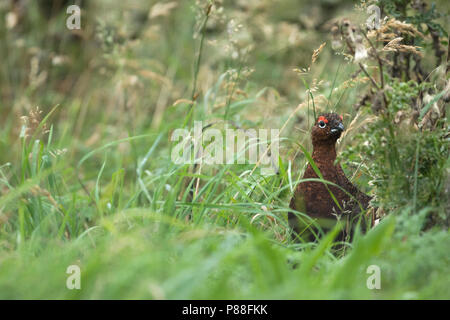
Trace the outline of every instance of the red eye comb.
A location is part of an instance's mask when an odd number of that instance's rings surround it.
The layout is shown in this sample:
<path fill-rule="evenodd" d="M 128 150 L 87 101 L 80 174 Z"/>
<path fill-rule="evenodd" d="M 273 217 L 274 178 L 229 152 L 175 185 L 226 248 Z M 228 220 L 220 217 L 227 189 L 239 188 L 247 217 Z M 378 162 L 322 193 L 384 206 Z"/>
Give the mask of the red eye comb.
<path fill-rule="evenodd" d="M 318 122 L 323 121 L 326 123 L 328 123 L 328 120 L 323 116 L 321 116 L 318 118 Z"/>
<path fill-rule="evenodd" d="M 340 118 L 342 122 L 343 120 L 343 116 L 341 115 L 339 115 Z"/>

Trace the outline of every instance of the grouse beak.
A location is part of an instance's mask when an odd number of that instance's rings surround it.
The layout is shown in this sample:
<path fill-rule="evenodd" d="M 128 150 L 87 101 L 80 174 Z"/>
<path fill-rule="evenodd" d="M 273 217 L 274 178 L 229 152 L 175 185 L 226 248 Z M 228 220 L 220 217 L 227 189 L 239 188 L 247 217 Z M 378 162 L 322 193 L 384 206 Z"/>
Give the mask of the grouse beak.
<path fill-rule="evenodd" d="M 339 133 L 339 134 L 344 131 L 345 128 L 343 124 L 341 123 L 339 123 L 338 126 L 334 127 L 329 131 L 333 134 Z"/>

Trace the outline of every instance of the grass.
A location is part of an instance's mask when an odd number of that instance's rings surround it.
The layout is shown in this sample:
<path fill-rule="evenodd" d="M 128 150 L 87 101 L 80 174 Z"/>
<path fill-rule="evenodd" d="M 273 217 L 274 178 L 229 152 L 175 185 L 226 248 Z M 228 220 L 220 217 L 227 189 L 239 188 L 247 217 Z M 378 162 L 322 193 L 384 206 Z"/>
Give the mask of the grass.
<path fill-rule="evenodd" d="M 294 28 L 278 9 L 272 17 L 270 2 L 263 2 L 264 9 L 252 12 L 278 31 L 264 41 L 257 41 L 258 33 L 252 32 L 254 49 L 245 54 L 246 31 L 224 33 L 216 8 L 205 16 L 204 5 L 192 11 L 193 3 L 187 2 L 144 21 L 151 6 L 138 1 L 124 2 L 106 14 L 107 0 L 87 8 L 80 39 L 64 28 L 65 11 L 46 20 L 35 2 L 28 7 L 21 23 L 10 29 L 1 25 L 2 48 L 0 132 L 0 299 L 389 299 L 446 299 L 450 298 L 449 255 L 450 237 L 447 229 L 437 228 L 422 233 L 421 225 L 429 207 L 416 214 L 416 186 L 413 206 L 399 208 L 364 235 L 359 234 L 352 243 L 345 244 L 346 252 L 337 251 L 333 241 L 337 228 L 317 243 L 298 243 L 291 240 L 287 219 L 288 205 L 292 190 L 300 180 L 310 146 L 307 131 L 317 109 L 333 106 L 340 113 L 353 117 L 352 103 L 365 84 L 359 83 L 353 88 L 339 86 L 357 69 L 325 49 L 302 81 L 291 68 L 310 64 L 311 55 L 326 36 L 313 29 L 302 30 L 299 36 L 311 40 L 313 46 L 297 42 Z M 262 176 L 257 165 L 178 165 L 172 162 L 170 136 L 174 129 L 185 127 L 194 118 L 223 129 L 222 119 L 244 128 L 283 128 L 278 174 Z M 66 289 L 67 267 L 75 264 L 81 268 L 81 290 Z M 381 290 L 370 290 L 366 285 L 370 265 L 381 267 Z M 239 51 L 239 59 L 233 60 L 214 40 L 228 44 L 227 49 Z M 240 10 L 231 6 L 224 8 L 228 19 L 238 19 Z M 345 2 L 335 10 L 336 16 L 351 8 L 351 2 Z M 199 38 L 192 37 L 197 22 L 201 24 Z M 325 83 L 314 88 L 312 79 L 324 79 Z M 0 16 L 4 18 L 10 9 L 0 6 Z M 53 63 L 56 56 L 66 61 L 61 65 Z M 29 114 L 37 105 L 43 114 Z M 327 95 L 325 101 L 318 101 L 320 92 Z M 26 124 L 21 123 L 20 116 L 28 116 Z M 290 34 L 294 44 L 284 43 Z M 305 4 L 293 4 L 299 11 Z M 31 61 L 39 62 L 34 70 Z M 357 184 L 368 179 L 363 176 Z"/>

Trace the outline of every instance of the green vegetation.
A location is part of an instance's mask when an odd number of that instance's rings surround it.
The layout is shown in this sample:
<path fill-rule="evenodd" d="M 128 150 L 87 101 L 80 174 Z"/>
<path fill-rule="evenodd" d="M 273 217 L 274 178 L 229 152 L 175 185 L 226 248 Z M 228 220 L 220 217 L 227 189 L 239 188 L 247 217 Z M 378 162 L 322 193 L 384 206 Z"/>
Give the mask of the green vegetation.
<path fill-rule="evenodd" d="M 28 1 L 25 7 L 12 0 L 0 2 L 0 244 L 0 299 L 389 299 L 450 299 L 449 253 L 450 179 L 448 108 L 449 94 L 448 51 L 448 0 L 424 7 L 422 1 L 384 0 L 378 3 L 387 17 L 379 34 L 359 33 L 359 26 L 364 26 L 369 0 L 355 6 L 352 1 L 249 0 L 245 1 L 114 1 L 81 1 L 81 30 L 67 30 L 67 0 L 48 2 Z M 381 222 L 365 234 L 357 234 L 352 243 L 338 244 L 332 242 L 338 228 L 315 243 L 292 242 L 287 221 L 288 202 L 310 156 L 301 150 L 311 150 L 309 130 L 318 112 L 327 110 L 342 113 L 347 129 L 339 144 L 341 165 L 353 182 L 375 199 L 368 213 Z M 216 128 L 277 128 L 281 133 L 277 174 L 262 175 L 258 164 L 175 164 L 171 159 L 173 130 L 192 127 L 194 119 Z M 67 269 L 71 264 L 81 266 L 81 290 L 66 289 Z M 370 290 L 366 285 L 369 265 L 379 265 L 381 272 L 381 289 Z M 363 48 L 369 56 L 362 62 L 354 61 L 354 55 Z"/>

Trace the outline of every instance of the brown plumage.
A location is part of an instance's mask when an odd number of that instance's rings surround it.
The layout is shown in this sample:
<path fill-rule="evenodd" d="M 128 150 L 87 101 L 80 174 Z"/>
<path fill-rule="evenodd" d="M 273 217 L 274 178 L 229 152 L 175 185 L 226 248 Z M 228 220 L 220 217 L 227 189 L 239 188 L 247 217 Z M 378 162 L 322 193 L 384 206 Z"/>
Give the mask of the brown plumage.
<path fill-rule="evenodd" d="M 336 156 L 336 142 L 344 129 L 341 116 L 335 113 L 327 113 L 319 116 L 311 131 L 313 150 L 312 157 L 324 180 L 328 181 L 341 187 L 354 197 L 353 198 L 336 186 L 314 181 L 307 181 L 299 183 L 290 202 L 290 208 L 307 215 L 320 225 L 323 231 L 327 231 L 333 227 L 338 219 L 346 223 L 346 229 L 337 237 L 339 241 L 350 240 L 347 236 L 351 235 L 352 225 L 360 215 L 360 205 L 364 210 L 368 207 L 371 197 L 363 193 L 347 179 L 340 164 L 335 164 Z M 288 217 L 290 225 L 296 233 L 305 240 L 313 241 L 316 237 L 314 233 L 318 234 L 318 229 L 309 227 L 312 221 L 306 218 L 299 219 L 293 212 L 289 212 Z M 308 164 L 302 179 L 319 178 L 312 166 Z M 330 191 L 334 195 L 339 205 L 332 198 Z"/>

